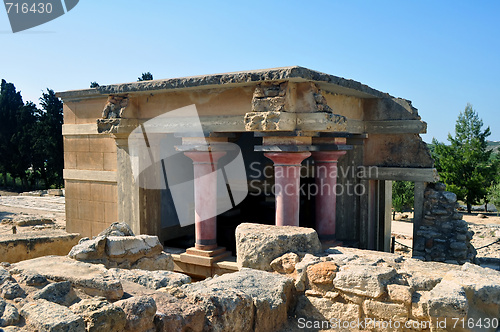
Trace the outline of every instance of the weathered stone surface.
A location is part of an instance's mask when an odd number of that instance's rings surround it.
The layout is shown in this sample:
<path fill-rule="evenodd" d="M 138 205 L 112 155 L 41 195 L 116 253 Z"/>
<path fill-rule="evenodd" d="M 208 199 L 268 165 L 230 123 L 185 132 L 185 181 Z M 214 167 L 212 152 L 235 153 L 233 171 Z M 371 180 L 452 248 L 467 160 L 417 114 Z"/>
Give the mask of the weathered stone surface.
<path fill-rule="evenodd" d="M 108 227 L 108 228 L 101 232 L 98 236 L 102 236 L 106 237 L 111 236 L 134 236 L 134 234 L 132 230 L 129 225 L 123 222 L 116 222 L 112 224 Z"/>
<path fill-rule="evenodd" d="M 174 261 L 170 253 L 161 252 L 155 257 L 144 257 L 140 259 L 130 267 L 133 269 L 139 269 L 152 271 L 161 270 L 174 271 Z"/>
<path fill-rule="evenodd" d="M 68 255 L 70 258 L 75 259 L 81 261 L 90 261 L 103 259 L 105 251 L 106 239 L 104 236 L 99 236 L 92 239 L 85 238 L 80 240 L 78 244 L 72 248 Z"/>
<path fill-rule="evenodd" d="M 428 319 L 428 304 L 430 291 L 421 291 L 419 292 L 415 292 L 412 296 L 411 313 L 414 318 L 421 320 Z"/>
<path fill-rule="evenodd" d="M 321 251 L 321 244 L 316 233 L 313 229 L 289 226 L 277 226 L 257 224 L 243 223 L 236 228 L 237 258 L 238 266 L 253 268 L 268 271 L 272 271 L 270 264 L 274 259 L 279 257 L 288 252 L 304 252 L 315 253 Z"/>
<path fill-rule="evenodd" d="M 401 302 L 406 304 L 410 304 L 412 300 L 412 294 L 411 287 L 403 285 L 392 284 L 388 285 L 387 284 L 387 289 L 389 297 L 390 300 L 394 302 Z"/>
<path fill-rule="evenodd" d="M 373 266 L 349 265 L 341 268 L 340 272 L 337 272 L 336 276 L 333 282 L 335 288 L 348 292 L 363 296 L 369 296 L 367 297 L 377 298 L 385 293 L 385 286 L 389 279 L 396 275 L 394 268 L 382 266 Z"/>
<path fill-rule="evenodd" d="M 323 321 L 327 320 L 330 321 L 355 321 L 359 318 L 361 313 L 360 306 L 355 304 L 347 304 L 331 301 L 333 300 L 327 298 L 313 297 L 303 295 L 299 295 L 296 311 L 296 316 Z"/>
<path fill-rule="evenodd" d="M 26 296 L 25 292 L 18 283 L 14 280 L 6 280 L 0 287 L 0 294 L 3 298 L 8 299 L 12 299 L 21 298 Z"/>
<path fill-rule="evenodd" d="M 167 293 L 158 292 L 152 295 L 157 305 L 157 312 L 154 321 L 157 332 L 199 332 L 203 331 L 205 319 L 205 311 L 198 305 L 190 303 L 187 301 L 179 299 Z"/>
<path fill-rule="evenodd" d="M 465 291 L 463 287 L 454 282 L 443 280 L 429 292 L 428 308 L 428 312 L 431 317 L 439 318 L 444 317 L 457 318 L 466 317 L 469 307 Z"/>
<path fill-rule="evenodd" d="M 77 298 L 77 296 L 72 287 L 70 281 L 63 281 L 50 284 L 46 286 L 32 295 L 34 300 L 42 299 L 62 305 L 67 306 L 71 305 Z"/>
<path fill-rule="evenodd" d="M 370 300 L 366 300 L 363 304 L 363 310 L 365 314 L 370 317 L 374 317 L 379 318 L 383 320 L 390 321 L 388 320 L 397 321 L 406 321 L 408 318 L 408 311 L 407 307 L 403 304 L 388 303 Z"/>
<path fill-rule="evenodd" d="M 444 275 L 443 279 L 452 281 L 462 286 L 467 293 L 471 292 L 476 300 L 481 302 L 494 304 L 500 307 L 500 272 L 490 269 L 477 266 L 466 262 L 462 267 L 460 271 L 456 270 L 451 270 Z"/>
<path fill-rule="evenodd" d="M 77 244 L 81 234 L 75 233 L 68 233 L 63 230 L 57 229 L 44 229 L 44 232 L 18 232 L 17 234 L 3 235 L 0 241 L 0 256 L 2 261 L 13 263 L 47 255 L 67 255 L 73 246 Z"/>
<path fill-rule="evenodd" d="M 307 277 L 307 267 L 314 264 L 319 263 L 320 261 L 319 257 L 310 254 L 306 254 L 302 259 L 300 262 L 295 265 L 296 272 L 295 283 L 295 287 L 297 291 L 302 292 L 304 291 L 306 287 Z"/>
<path fill-rule="evenodd" d="M 9 280 L 13 280 L 9 272 L 5 268 L 1 267 L 0 268 L 0 285 L 1 285 L 5 282 Z"/>
<path fill-rule="evenodd" d="M 41 274 L 29 272 L 25 272 L 20 274 L 20 281 L 28 286 L 34 286 L 34 287 L 47 285 L 48 281 L 47 278 Z"/>
<path fill-rule="evenodd" d="M 270 265 L 273 270 L 279 273 L 290 274 L 294 272 L 295 270 L 295 264 L 296 264 L 301 261 L 300 260 L 300 256 L 295 253 L 291 252 L 277 258 L 272 261 Z"/>
<path fill-rule="evenodd" d="M 26 226 L 32 226 L 50 224 L 54 224 L 54 220 L 47 218 L 42 218 L 33 216 L 29 216 L 19 215 L 14 218 L 13 221 L 16 225 L 21 227 Z"/>
<path fill-rule="evenodd" d="M 339 271 L 339 267 L 335 263 L 331 262 L 321 262 L 316 264 L 308 266 L 307 269 L 307 276 L 310 283 L 317 284 L 331 285 L 335 277 L 337 272 Z"/>
<path fill-rule="evenodd" d="M 408 284 L 416 291 L 429 291 L 439 283 L 442 279 L 444 274 L 450 270 L 454 269 L 454 265 L 436 262 L 425 262 L 413 259 L 404 262 L 400 270 L 408 275 Z M 443 273 L 436 273 L 436 271 L 442 271 Z"/>
<path fill-rule="evenodd" d="M 199 305 L 205 313 L 204 331 L 253 331 L 255 309 L 252 298 L 241 290 L 230 288 L 225 285 L 208 283 L 211 279 L 207 279 L 201 282 L 185 285 L 180 288 L 180 291 L 186 294 L 186 300 L 193 304 Z"/>
<path fill-rule="evenodd" d="M 123 309 L 110 303 L 103 298 L 93 298 L 89 299 L 85 299 L 73 305 L 69 308 L 72 312 L 84 318 L 86 329 L 89 332 L 98 332 L 102 331 L 111 332 L 120 332 L 124 330 L 126 322 L 126 315 Z"/>
<path fill-rule="evenodd" d="M 124 258 L 129 261 L 136 261 L 143 257 L 152 257 L 162 253 L 163 248 L 157 236 L 143 235 L 139 235 L 137 236 L 108 236 L 106 239 L 106 255 L 110 258 L 108 259 L 116 260 L 120 258 Z"/>
<path fill-rule="evenodd" d="M 19 315 L 17 308 L 11 304 L 8 303 L 2 299 L 0 299 L 0 327 L 4 327 L 17 324 L 20 318 Z"/>
<path fill-rule="evenodd" d="M 413 256 L 427 261 L 454 262 L 461 264 L 468 262 L 474 262 L 477 253 L 470 241 L 473 236 L 467 236 L 468 232 L 468 226 L 467 222 L 463 221 L 461 216 L 456 209 L 457 196 L 453 193 L 444 191 L 445 185 L 437 183 L 430 183 L 425 190 L 423 208 L 424 218 L 422 223 L 417 231 L 414 240 L 414 247 Z"/>
<path fill-rule="evenodd" d="M 155 331 L 154 319 L 157 308 L 155 301 L 151 296 L 142 296 L 140 297 L 134 297 L 127 299 L 118 301 L 113 304 L 116 306 L 122 308 L 126 315 L 126 324 L 123 331 L 132 332 Z"/>
<path fill-rule="evenodd" d="M 187 284 L 191 282 L 191 278 L 189 276 L 179 273 L 168 271 L 153 271 L 118 269 L 114 268 L 109 270 L 115 277 L 121 280 L 125 280 L 130 281 L 151 289 L 158 289 L 164 287 L 172 287 L 176 286 L 178 287 L 184 284 Z"/>
<path fill-rule="evenodd" d="M 25 318 L 27 327 L 30 331 L 51 332 L 85 332 L 85 326 L 83 318 L 75 314 L 65 307 L 42 299 L 40 299 L 33 302 L 28 303 L 23 306 L 21 310 L 21 315 Z"/>
<path fill-rule="evenodd" d="M 274 331 L 279 329 L 287 320 L 288 312 L 293 301 L 293 279 L 283 276 L 262 271 L 250 269 L 243 269 L 238 272 L 227 274 L 206 281 L 200 282 L 185 286 L 187 290 L 196 289 L 200 289 L 199 287 L 234 289 L 243 292 L 252 298 L 255 309 L 255 331 Z"/>
<path fill-rule="evenodd" d="M 82 289 L 86 293 L 93 296 L 103 296 L 110 300 L 116 300 L 121 298 L 123 294 L 123 289 L 120 281 L 113 276 L 103 265 L 80 262 L 63 256 L 46 256 L 20 262 L 12 265 L 11 272 L 16 273 L 29 272 L 38 273 L 53 281 L 70 281 L 73 287 Z"/>

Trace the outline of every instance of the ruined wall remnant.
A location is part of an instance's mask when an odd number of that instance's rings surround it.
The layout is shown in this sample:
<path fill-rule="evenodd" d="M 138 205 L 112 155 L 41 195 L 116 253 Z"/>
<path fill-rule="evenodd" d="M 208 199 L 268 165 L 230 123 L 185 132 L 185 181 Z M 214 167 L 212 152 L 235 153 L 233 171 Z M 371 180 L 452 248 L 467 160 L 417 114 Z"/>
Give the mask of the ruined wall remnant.
<path fill-rule="evenodd" d="M 476 250 L 470 243 L 473 233 L 468 228 L 467 222 L 462 219 L 462 215 L 456 210 L 457 204 L 457 198 L 455 194 L 450 192 L 445 191 L 445 185 L 441 183 L 436 183 L 428 185 L 424 193 L 424 215 L 420 227 L 415 235 L 413 256 L 429 261 L 436 261 L 462 264 L 466 262 L 474 262 L 476 255 Z"/>

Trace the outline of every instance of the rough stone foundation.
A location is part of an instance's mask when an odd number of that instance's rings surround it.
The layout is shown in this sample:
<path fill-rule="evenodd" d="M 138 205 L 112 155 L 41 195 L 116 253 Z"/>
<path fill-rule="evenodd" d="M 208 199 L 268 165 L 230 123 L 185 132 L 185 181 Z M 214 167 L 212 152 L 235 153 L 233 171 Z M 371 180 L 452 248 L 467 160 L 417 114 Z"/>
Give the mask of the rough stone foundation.
<path fill-rule="evenodd" d="M 474 233 L 469 229 L 466 221 L 462 220 L 462 216 L 456 209 L 458 205 L 456 194 L 445 191 L 446 186 L 441 183 L 434 183 L 428 185 L 424 193 L 424 212 L 422 222 L 415 236 L 413 257 L 428 261 L 435 261 L 458 264 L 463 264 L 466 262 L 474 262 L 476 255 L 476 251 L 470 242 Z"/>

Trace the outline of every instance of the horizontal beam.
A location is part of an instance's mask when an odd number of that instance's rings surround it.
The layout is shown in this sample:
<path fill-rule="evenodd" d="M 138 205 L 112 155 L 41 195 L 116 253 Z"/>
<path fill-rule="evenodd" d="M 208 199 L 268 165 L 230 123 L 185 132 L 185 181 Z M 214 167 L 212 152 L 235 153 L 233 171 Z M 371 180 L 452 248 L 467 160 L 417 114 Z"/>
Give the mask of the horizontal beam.
<path fill-rule="evenodd" d="M 365 121 L 364 124 L 366 133 L 379 134 L 408 134 L 412 133 L 419 134 L 423 134 L 427 132 L 427 123 L 419 120 L 387 120 L 385 121 Z"/>
<path fill-rule="evenodd" d="M 434 168 L 407 168 L 367 166 L 364 166 L 358 173 L 358 177 L 362 179 L 383 180 L 405 181 L 424 182 L 435 182 L 439 181 L 439 176 L 437 170 Z"/>
<path fill-rule="evenodd" d="M 97 128 L 97 123 L 89 124 L 63 124 L 62 129 L 62 135 L 65 136 L 69 136 L 74 135 L 72 136 L 85 135 L 97 135 L 99 134 Z"/>
<path fill-rule="evenodd" d="M 117 183 L 117 172 L 113 171 L 95 171 L 87 170 L 67 169 L 63 169 L 63 178 L 66 180 L 92 181 L 99 182 L 112 182 Z"/>
<path fill-rule="evenodd" d="M 322 132 L 329 132 L 331 131 L 355 134 L 373 133 L 374 134 L 397 134 L 426 133 L 427 125 L 424 121 L 416 120 L 365 121 L 352 119 L 347 119 L 345 129 L 333 126 L 327 122 L 323 113 L 300 113 L 294 118 L 293 123 L 288 130 L 296 130 Z M 217 132 L 245 132 L 244 115 L 229 116 L 202 116 L 198 118 L 164 118 L 147 124 L 151 120 L 128 119 L 120 119 L 120 124 L 115 133 L 129 133 L 142 123 L 146 124 L 146 129 L 150 133 L 180 132 L 198 130 L 200 121 L 202 124 L 202 129 L 204 133 Z M 62 131 L 63 136 L 94 135 L 99 135 L 96 123 L 92 124 L 64 124 Z M 296 116 L 296 114 L 285 114 L 287 115 Z"/>

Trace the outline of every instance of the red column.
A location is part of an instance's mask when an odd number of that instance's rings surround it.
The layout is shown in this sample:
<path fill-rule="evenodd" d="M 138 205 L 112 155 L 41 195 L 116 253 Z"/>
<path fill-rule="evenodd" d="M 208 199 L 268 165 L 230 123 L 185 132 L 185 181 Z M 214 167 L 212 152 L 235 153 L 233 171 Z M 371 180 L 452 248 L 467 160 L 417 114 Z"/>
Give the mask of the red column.
<path fill-rule="evenodd" d="M 264 155 L 274 162 L 275 180 L 276 214 L 276 226 L 299 226 L 300 182 L 300 167 L 302 161 L 312 154 L 309 152 L 269 152 Z"/>
<path fill-rule="evenodd" d="M 216 235 L 217 229 L 216 225 L 217 205 L 217 161 L 227 153 L 220 150 L 216 152 L 185 152 L 185 155 L 193 160 L 194 170 L 195 217 L 195 248 L 201 250 L 212 250 L 217 248 L 217 239 Z"/>
<path fill-rule="evenodd" d="M 315 160 L 317 193 L 316 198 L 316 230 L 321 240 L 335 240 L 336 215 L 336 192 L 335 192 L 337 181 L 337 163 L 339 158 L 347 152 L 345 151 L 321 151 L 317 152 L 313 152 L 312 155 Z"/>

